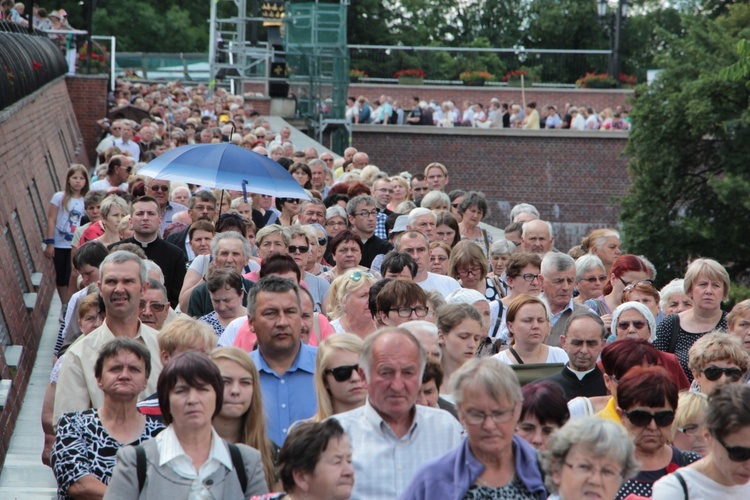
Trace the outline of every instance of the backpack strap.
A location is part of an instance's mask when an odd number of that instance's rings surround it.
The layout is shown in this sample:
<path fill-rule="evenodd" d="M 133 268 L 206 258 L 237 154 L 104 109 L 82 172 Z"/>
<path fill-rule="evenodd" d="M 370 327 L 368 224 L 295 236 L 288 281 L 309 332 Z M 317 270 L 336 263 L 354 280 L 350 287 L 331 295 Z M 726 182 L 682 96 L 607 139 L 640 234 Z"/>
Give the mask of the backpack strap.
<path fill-rule="evenodd" d="M 241 487 L 242 492 L 245 493 L 247 486 L 248 480 L 245 468 L 243 459 L 240 451 L 238 447 L 233 443 L 227 443 L 228 447 L 231 457 L 233 466 L 236 471 Z"/>
<path fill-rule="evenodd" d="M 680 327 L 679 322 L 679 316 L 675 314 L 669 317 L 672 319 L 672 327 L 670 333 L 669 346 L 667 350 L 668 353 L 675 353 L 679 334 Z"/>
<path fill-rule="evenodd" d="M 672 473 L 676 479 L 677 479 L 681 486 L 684 493 L 685 500 L 689 500 L 688 489 L 686 482 L 683 476 L 677 471 L 676 471 Z"/>
<path fill-rule="evenodd" d="M 138 488 L 139 494 L 141 493 L 145 484 L 147 473 L 147 462 L 145 449 L 140 445 L 135 446 L 136 458 L 136 467 L 138 483 Z"/>

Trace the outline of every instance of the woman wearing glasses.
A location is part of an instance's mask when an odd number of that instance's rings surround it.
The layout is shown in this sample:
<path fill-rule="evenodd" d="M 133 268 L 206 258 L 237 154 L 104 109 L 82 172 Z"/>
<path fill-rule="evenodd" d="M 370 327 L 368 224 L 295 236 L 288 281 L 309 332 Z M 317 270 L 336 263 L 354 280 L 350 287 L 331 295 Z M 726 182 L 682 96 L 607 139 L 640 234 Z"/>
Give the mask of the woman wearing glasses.
<path fill-rule="evenodd" d="M 475 290 L 481 293 L 491 301 L 495 300 L 499 301 L 501 297 L 500 291 L 496 290 L 495 286 L 492 279 L 488 278 L 489 268 L 488 260 L 480 246 L 472 240 L 462 240 L 452 250 L 448 266 L 448 274 L 452 277 L 460 282 L 462 287 Z"/>
<path fill-rule="evenodd" d="M 635 445 L 635 456 L 640 465 L 641 471 L 621 487 L 616 498 L 623 499 L 631 494 L 651 498 L 653 482 L 699 459 L 698 455 L 689 451 L 681 451 L 669 443 L 678 400 L 678 388 L 668 373 L 660 367 L 651 367 L 636 366 L 627 371 L 616 384 L 617 412 L 623 425 L 631 437 Z"/>
<path fill-rule="evenodd" d="M 604 265 L 598 256 L 587 254 L 580 257 L 575 261 L 576 273 L 576 287 L 578 291 L 578 295 L 574 300 L 578 303 L 583 305 L 587 300 L 595 300 L 603 295 L 604 286 L 608 279 Z"/>
<path fill-rule="evenodd" d="M 506 265 L 506 282 L 510 290 L 509 294 L 500 300 L 502 307 L 500 307 L 500 327 L 497 335 L 507 342 L 509 338 L 507 324 L 507 309 L 513 300 L 519 296 L 524 294 L 534 296 L 538 296 L 541 292 L 541 288 L 538 277 L 540 273 L 541 259 L 537 254 L 528 252 L 521 252 L 512 254 Z"/>
<path fill-rule="evenodd" d="M 310 420 L 314 422 L 321 422 L 334 415 L 358 408 L 364 404 L 366 397 L 365 382 L 359 372 L 359 356 L 362 350 L 363 343 L 362 339 L 352 334 L 343 333 L 326 338 L 318 347 L 314 384 L 317 397 L 318 410 Z"/>
<path fill-rule="evenodd" d="M 750 357 L 744 349 L 741 342 L 734 336 L 721 332 L 712 332 L 702 337 L 694 343 L 689 352 L 689 366 L 694 377 L 691 390 L 696 391 L 709 395 L 720 386 L 743 382 L 750 366 Z"/>
<path fill-rule="evenodd" d="M 278 223 L 283 226 L 290 226 L 295 223 L 300 211 L 300 200 L 295 198 L 276 198 L 275 202 L 277 210 L 281 212 L 278 219 Z"/>
<path fill-rule="evenodd" d="M 451 376 L 452 391 L 458 410 L 458 416 L 466 431 L 466 437 L 461 445 L 442 456 L 423 465 L 417 472 L 401 497 L 415 500 L 441 498 L 461 499 L 468 498 L 511 498 L 521 500 L 545 500 L 547 495 L 536 452 L 526 441 L 514 434 L 515 425 L 520 415 L 522 402 L 521 389 L 516 376 L 509 367 L 488 358 L 472 358 Z"/>
<path fill-rule="evenodd" d="M 684 279 L 685 294 L 692 300 L 693 304 L 692 308 L 664 319 L 657 329 L 654 345 L 657 349 L 667 352 L 676 354 L 685 373 L 689 380 L 693 381 L 693 375 L 688 365 L 690 347 L 701 337 L 707 333 L 716 330 L 727 331 L 726 312 L 721 310 L 721 302 L 728 298 L 730 283 L 729 275 L 724 267 L 716 261 L 709 259 L 697 259 L 691 263 L 686 272 Z"/>
<path fill-rule="evenodd" d="M 702 456 L 706 456 L 708 450 L 704 436 L 704 425 L 705 411 L 708 405 L 708 398 L 706 394 L 696 392 L 684 391 L 679 394 L 678 406 L 675 415 L 675 419 L 672 426 L 672 437 L 671 442 L 679 449 L 685 451 L 692 451 Z"/>
<path fill-rule="evenodd" d="M 705 427 L 703 434 L 706 440 L 709 452 L 704 458 L 658 481 L 653 487 L 653 498 L 659 500 L 679 498 L 714 498 L 743 500 L 750 497 L 750 386 L 743 384 L 723 387 L 710 397 L 705 419 Z"/>

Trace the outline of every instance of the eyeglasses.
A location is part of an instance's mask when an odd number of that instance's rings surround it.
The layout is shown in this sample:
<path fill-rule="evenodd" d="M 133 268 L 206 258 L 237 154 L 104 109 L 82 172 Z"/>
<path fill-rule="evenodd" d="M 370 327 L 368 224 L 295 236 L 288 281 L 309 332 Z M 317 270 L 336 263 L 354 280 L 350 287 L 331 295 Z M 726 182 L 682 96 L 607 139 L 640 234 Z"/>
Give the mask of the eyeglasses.
<path fill-rule="evenodd" d="M 327 244 L 327 238 L 323 237 L 321 238 L 317 238 L 317 241 L 318 245 L 322 245 L 320 246 Z"/>
<path fill-rule="evenodd" d="M 608 467 L 596 467 L 593 465 L 588 463 L 582 462 L 576 464 L 572 464 L 567 462 L 563 462 L 565 466 L 570 467 L 575 475 L 586 477 L 592 477 L 594 474 L 599 473 L 603 481 L 610 481 L 619 480 L 621 472 Z"/>
<path fill-rule="evenodd" d="M 462 411 L 464 418 L 464 422 L 468 425 L 482 425 L 486 419 L 490 418 L 494 423 L 499 424 L 507 423 L 514 417 L 515 405 L 512 409 L 490 412 L 492 413 L 487 413 L 476 411 Z"/>
<path fill-rule="evenodd" d="M 308 253 L 310 248 L 309 246 L 296 246 L 292 245 L 288 247 L 288 252 L 291 253 L 298 253 L 298 252 L 302 254 Z"/>
<path fill-rule="evenodd" d="M 710 366 L 703 370 L 703 373 L 708 381 L 716 381 L 720 379 L 722 375 L 726 375 L 726 376 L 730 381 L 735 382 L 739 380 L 742 377 L 743 373 L 740 368 L 733 367 L 727 368 L 723 368 L 714 366 Z"/>
<path fill-rule="evenodd" d="M 127 167 L 123 167 L 121 168 L 125 168 L 125 169 L 127 173 L 131 173 L 133 169 L 132 165 Z"/>
<path fill-rule="evenodd" d="M 675 412 L 670 410 L 651 413 L 644 410 L 623 411 L 623 414 L 627 417 L 632 424 L 637 427 L 645 427 L 649 425 L 652 419 L 658 427 L 667 427 L 672 425 L 675 417 Z"/>
<path fill-rule="evenodd" d="M 257 135 L 256 138 L 259 139 L 263 139 L 267 136 L 263 135 Z"/>
<path fill-rule="evenodd" d="M 582 278 L 581 282 L 582 281 L 585 281 L 592 285 L 597 282 L 601 283 L 605 283 L 607 281 L 607 277 L 603 275 L 598 277 L 593 276 L 586 278 Z"/>
<path fill-rule="evenodd" d="M 621 330 L 626 330 L 630 327 L 631 323 L 635 329 L 639 330 L 643 329 L 646 325 L 646 321 L 640 320 L 633 321 L 626 321 L 618 322 L 617 328 Z"/>
<path fill-rule="evenodd" d="M 533 281 L 538 279 L 539 275 L 540 274 L 526 273 L 520 276 L 526 281 L 529 282 L 533 282 Z"/>
<path fill-rule="evenodd" d="M 321 158 L 324 162 L 328 163 L 329 162 L 334 162 L 334 159 L 332 158 Z"/>
<path fill-rule="evenodd" d="M 353 365 L 346 365 L 333 368 L 325 370 L 325 374 L 332 374 L 334 378 L 337 382 L 344 382 L 350 379 L 353 372 L 359 368 L 358 364 Z"/>
<path fill-rule="evenodd" d="M 356 214 L 356 216 L 365 217 L 376 217 L 379 211 L 375 210 L 369 211 L 363 210 Z"/>
<path fill-rule="evenodd" d="M 456 209 L 459 207 L 459 203 L 455 203 L 451 204 L 452 207 Z"/>
<path fill-rule="evenodd" d="M 631 283 L 625 282 L 622 278 L 618 278 L 626 289 L 628 289 L 627 287 L 631 286 L 635 286 L 641 284 L 645 284 L 652 285 L 652 281 L 650 280 L 644 280 L 636 282 Z"/>
<path fill-rule="evenodd" d="M 652 281 L 650 280 L 642 280 L 644 281 L 640 281 L 629 284 L 622 290 L 626 292 L 633 289 L 634 288 L 639 285 L 645 285 L 652 286 Z"/>
<path fill-rule="evenodd" d="M 139 305 L 141 311 L 145 311 L 148 308 L 155 312 L 162 312 L 167 307 L 166 303 L 153 302 L 149 302 L 141 301 Z"/>
<path fill-rule="evenodd" d="M 326 227 L 343 227 L 347 225 L 346 222 L 340 221 L 327 221 L 325 224 Z"/>
<path fill-rule="evenodd" d="M 685 434 L 690 436 L 694 436 L 697 435 L 699 430 L 700 430 L 701 426 L 697 424 L 690 424 L 684 427 L 676 429 Z"/>
<path fill-rule="evenodd" d="M 168 187 L 170 186 L 158 185 L 157 186 L 153 186 L 149 188 L 153 191 L 155 191 L 168 192 L 170 188 Z"/>
<path fill-rule="evenodd" d="M 396 311 L 399 317 L 404 318 L 410 317 L 414 313 L 418 317 L 426 317 L 429 311 L 429 307 L 423 306 L 417 306 L 412 308 L 410 307 L 403 307 L 395 309 L 390 310 L 389 312 Z"/>
<path fill-rule="evenodd" d="M 745 462 L 750 460 L 750 448 L 746 447 L 736 446 L 728 446 L 717 434 L 716 440 L 726 449 L 729 459 L 734 462 Z"/>
<path fill-rule="evenodd" d="M 457 274 L 461 276 L 469 276 L 467 275 L 479 276 L 482 270 L 482 268 L 478 266 L 476 266 L 469 269 L 464 268 L 460 269 L 457 270 Z"/>

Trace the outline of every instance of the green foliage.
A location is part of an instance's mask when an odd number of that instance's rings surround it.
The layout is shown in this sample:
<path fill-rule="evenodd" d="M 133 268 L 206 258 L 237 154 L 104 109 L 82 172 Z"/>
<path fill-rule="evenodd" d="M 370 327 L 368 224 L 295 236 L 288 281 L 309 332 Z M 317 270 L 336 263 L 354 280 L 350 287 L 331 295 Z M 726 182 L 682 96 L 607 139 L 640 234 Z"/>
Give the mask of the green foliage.
<path fill-rule="evenodd" d="M 721 70 L 737 61 L 734 48 L 738 39 L 747 29 L 748 23 L 735 23 L 737 16 L 744 17 L 749 9 L 743 6 L 714 21 L 704 17 L 685 20 L 684 37 L 672 36 L 667 39 L 666 49 L 656 61 L 664 70 L 652 86 L 639 86 L 631 115 L 633 126 L 626 152 L 630 158 L 629 169 L 634 184 L 623 200 L 621 216 L 625 246 L 628 252 L 647 255 L 659 270 L 659 280 L 665 282 L 683 273 L 689 259 L 704 256 L 715 258 L 725 265 L 733 279 L 746 278 L 750 263 L 750 243 L 745 232 L 750 224 L 750 203 L 746 203 L 750 180 L 747 162 L 750 153 L 750 93 L 743 82 L 730 82 L 721 76 Z"/>

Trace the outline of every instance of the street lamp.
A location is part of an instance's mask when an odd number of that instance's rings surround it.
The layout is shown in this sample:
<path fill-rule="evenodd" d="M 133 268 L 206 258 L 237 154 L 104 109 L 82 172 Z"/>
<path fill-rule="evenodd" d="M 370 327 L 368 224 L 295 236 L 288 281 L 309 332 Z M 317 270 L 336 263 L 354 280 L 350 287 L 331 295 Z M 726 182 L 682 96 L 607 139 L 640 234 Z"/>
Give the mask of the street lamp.
<path fill-rule="evenodd" d="M 629 0 L 617 0 L 617 6 L 616 11 L 611 14 L 608 20 L 608 0 L 597 0 L 597 12 L 599 17 L 602 22 L 608 29 L 610 36 L 610 47 L 611 51 L 610 56 L 609 75 L 616 80 L 618 88 L 620 84 L 619 80 L 622 39 L 622 28 L 628 13 L 630 2 Z"/>

